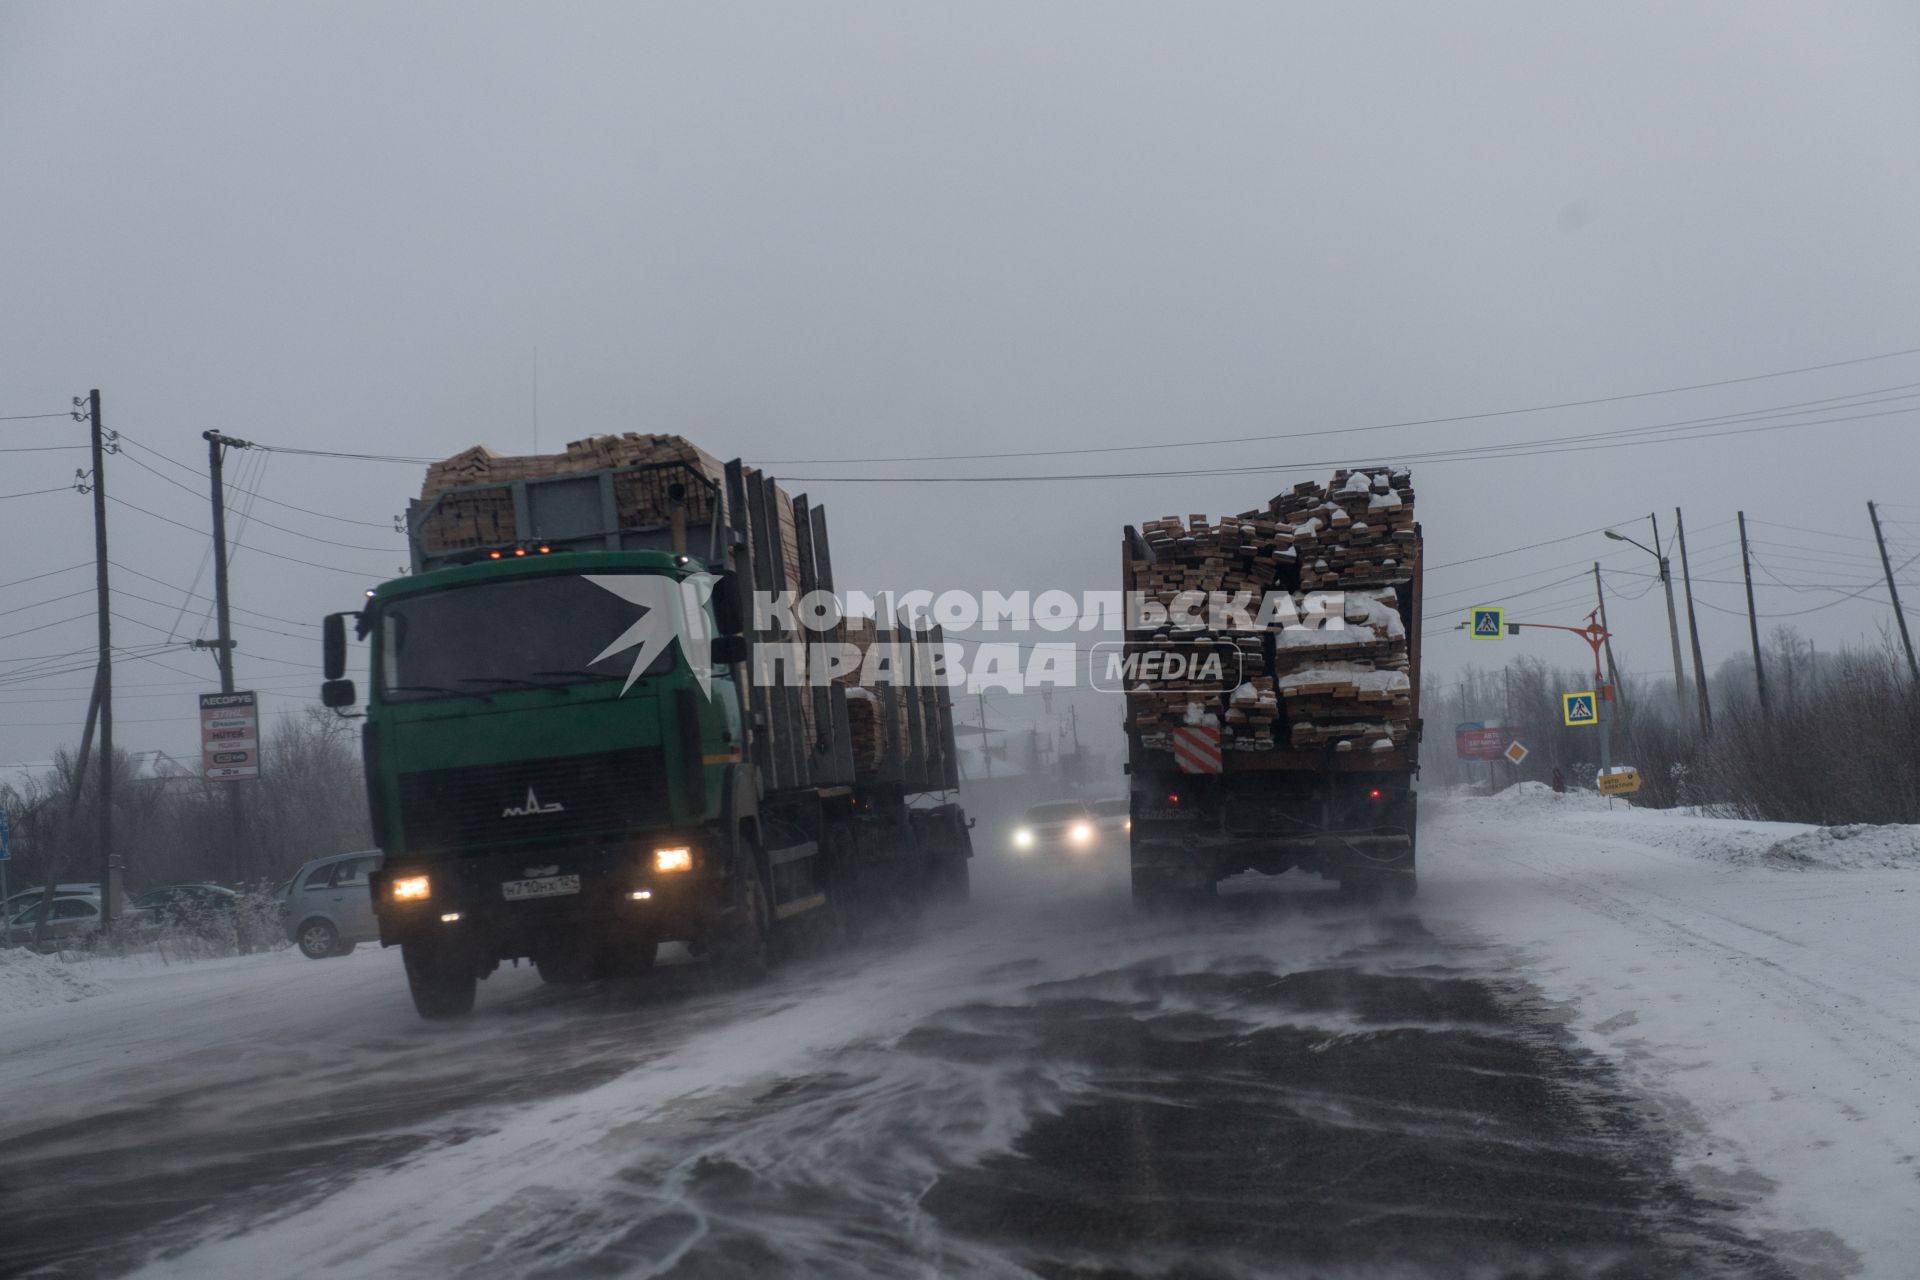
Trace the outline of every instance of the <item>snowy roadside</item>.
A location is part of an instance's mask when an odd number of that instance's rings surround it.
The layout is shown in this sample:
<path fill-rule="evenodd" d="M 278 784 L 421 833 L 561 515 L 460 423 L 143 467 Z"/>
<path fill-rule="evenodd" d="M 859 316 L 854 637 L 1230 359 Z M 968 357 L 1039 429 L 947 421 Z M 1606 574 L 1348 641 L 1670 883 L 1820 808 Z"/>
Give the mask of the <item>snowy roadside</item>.
<path fill-rule="evenodd" d="M 1466 933 L 1513 950 L 1515 969 L 1556 1002 L 1579 1040 L 1612 1059 L 1679 1134 L 1685 1171 L 1704 1191 L 1742 1206 L 1784 1259 L 1807 1275 L 1911 1275 L 1911 1243 L 1920 1230 L 1920 979 L 1920 874 L 1920 827 L 1814 828 L 1617 807 L 1591 796 L 1556 797 L 1542 788 L 1436 803 L 1423 822 L 1421 915 L 1438 934 Z"/>
<path fill-rule="evenodd" d="M 43 955 L 21 947 L 0 948 L 0 1016 L 67 1003 L 102 994 L 109 989 L 105 984 L 52 956 Z"/>

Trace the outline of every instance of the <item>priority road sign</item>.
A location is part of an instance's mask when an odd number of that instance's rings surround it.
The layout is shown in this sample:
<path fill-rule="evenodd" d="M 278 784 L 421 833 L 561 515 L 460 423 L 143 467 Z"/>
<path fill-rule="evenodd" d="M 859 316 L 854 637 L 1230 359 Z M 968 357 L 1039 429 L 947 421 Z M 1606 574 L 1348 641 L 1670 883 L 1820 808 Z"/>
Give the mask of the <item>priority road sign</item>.
<path fill-rule="evenodd" d="M 1580 691 L 1562 694 L 1564 724 L 1573 727 L 1598 724 L 1597 703 L 1594 691 Z"/>
<path fill-rule="evenodd" d="M 1505 759 L 1515 766 L 1519 766 L 1530 753 L 1528 748 L 1517 739 L 1508 746 L 1503 754 Z"/>
<path fill-rule="evenodd" d="M 1479 640 L 1498 640 L 1503 638 L 1506 632 L 1504 624 L 1504 609 L 1495 607 L 1474 607 L 1470 612 L 1470 633 L 1473 638 Z"/>

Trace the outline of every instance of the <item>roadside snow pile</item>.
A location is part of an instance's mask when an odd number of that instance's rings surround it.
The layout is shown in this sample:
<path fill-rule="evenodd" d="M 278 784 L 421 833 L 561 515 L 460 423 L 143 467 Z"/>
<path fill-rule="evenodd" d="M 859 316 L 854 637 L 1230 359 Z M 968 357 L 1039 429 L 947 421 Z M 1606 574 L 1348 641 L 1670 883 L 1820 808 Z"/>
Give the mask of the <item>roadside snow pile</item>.
<path fill-rule="evenodd" d="M 0 948 L 0 1013 L 29 1009 L 69 1002 L 105 993 L 110 989 L 105 985 L 82 976 L 55 957 L 39 954 L 23 948 Z"/>
<path fill-rule="evenodd" d="M 1920 869 L 1920 825 L 1855 825 L 1814 828 L 1776 842 L 1763 852 L 1762 859 L 1775 865 L 1810 868 L 1893 868 Z"/>
<path fill-rule="evenodd" d="M 1636 807 L 1589 792 L 1554 793 L 1546 784 L 1527 780 L 1490 796 L 1452 795 L 1434 813 L 1499 826 L 1550 816 L 1556 829 L 1570 834 L 1629 839 L 1639 844 L 1739 866 L 1765 866 L 1781 870 L 1920 869 L 1920 825 L 1848 825 L 1824 827 L 1707 816 L 1694 809 L 1665 810 Z"/>

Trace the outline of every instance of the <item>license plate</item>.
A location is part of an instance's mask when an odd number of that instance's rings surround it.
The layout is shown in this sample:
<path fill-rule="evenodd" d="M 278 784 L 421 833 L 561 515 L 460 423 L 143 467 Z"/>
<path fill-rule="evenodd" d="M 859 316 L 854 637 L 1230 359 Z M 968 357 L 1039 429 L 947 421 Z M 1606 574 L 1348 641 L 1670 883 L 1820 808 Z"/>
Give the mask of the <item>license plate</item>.
<path fill-rule="evenodd" d="M 503 882 L 503 893 L 506 900 L 514 900 L 572 895 L 580 892 L 580 879 L 578 875 L 559 875 L 554 876 Z"/>

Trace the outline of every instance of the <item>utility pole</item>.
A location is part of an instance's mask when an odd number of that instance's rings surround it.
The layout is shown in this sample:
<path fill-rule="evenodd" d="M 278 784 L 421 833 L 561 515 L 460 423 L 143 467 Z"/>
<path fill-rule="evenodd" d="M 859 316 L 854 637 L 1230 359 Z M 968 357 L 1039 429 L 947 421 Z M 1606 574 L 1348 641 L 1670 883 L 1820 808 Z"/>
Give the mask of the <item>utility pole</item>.
<path fill-rule="evenodd" d="M 1920 662 L 1916 661 L 1914 645 L 1899 597 L 1896 583 L 1875 503 L 1870 500 L 1867 505 L 1884 571 L 1893 609 L 1912 677 L 1916 685 L 1920 685 Z"/>
<path fill-rule="evenodd" d="M 1658 529 L 1657 514 L 1649 513 L 1669 621 L 1671 652 L 1674 673 L 1677 723 L 1683 725 L 1687 715 L 1687 698 L 1683 660 L 1679 637 L 1670 563 L 1666 548 L 1662 546 Z"/>
<path fill-rule="evenodd" d="M 985 772 L 985 776 L 988 780 L 992 779 L 990 745 L 988 739 L 986 704 L 983 691 L 978 694 L 978 703 L 980 715 L 982 753 Z"/>
<path fill-rule="evenodd" d="M 1611 744 L 1612 722 L 1616 713 L 1615 709 L 1623 705 L 1618 684 L 1617 670 L 1611 645 L 1611 632 L 1607 625 L 1605 600 L 1599 563 L 1594 561 L 1593 569 L 1596 586 L 1597 616 L 1604 635 L 1604 645 L 1607 663 L 1607 677 L 1605 686 L 1597 691 L 1595 713 L 1600 733 L 1601 775 L 1609 774 L 1612 765 Z M 1608 808 L 1612 809 L 1612 797 L 1608 796 Z"/>
<path fill-rule="evenodd" d="M 212 507 L 213 552 L 217 636 L 214 646 L 222 693 L 234 693 L 234 642 L 231 635 L 229 595 L 228 552 L 226 536 L 223 457 L 226 447 L 251 448 L 250 442 L 210 430 L 202 433 L 209 446 L 210 491 Z M 241 790 L 239 784 L 229 784 L 226 801 L 230 845 L 227 860 L 230 875 L 236 884 L 245 878 L 242 862 L 243 824 Z"/>
<path fill-rule="evenodd" d="M 1614 701 L 1622 701 L 1618 681 L 1617 670 L 1611 645 L 1611 634 L 1609 629 L 1604 644 L 1607 662 L 1607 680 L 1612 689 Z M 1604 629 L 1608 628 L 1600 565 L 1595 561 L 1593 568 L 1600 625 Z"/>
<path fill-rule="evenodd" d="M 223 694 L 234 692 L 233 659 L 234 644 L 231 635 L 228 579 L 228 556 L 225 525 L 223 456 L 225 447 L 250 448 L 249 442 L 209 430 L 202 433 L 208 442 L 211 489 L 217 639 L 214 645 Z"/>
<path fill-rule="evenodd" d="M 1741 548 L 1742 564 L 1749 618 L 1751 644 L 1758 698 L 1763 716 L 1771 716 L 1764 670 L 1763 659 L 1757 627 L 1757 615 L 1752 580 L 1749 548 L 1743 511 L 1737 513 Z"/>
<path fill-rule="evenodd" d="M 1712 722 L 1709 691 L 1705 675 L 1695 607 L 1691 591 L 1690 571 L 1681 508 L 1675 507 L 1676 534 L 1681 556 L 1688 615 L 1690 641 L 1699 709 L 1700 727 L 1703 740 L 1711 740 Z"/>
<path fill-rule="evenodd" d="M 119 888 L 114 854 L 111 624 L 108 561 L 104 459 L 109 447 L 103 430 L 100 391 L 92 389 L 87 399 L 86 415 L 90 424 L 91 476 L 96 557 L 97 667 L 96 687 L 99 733 L 99 777 L 97 789 L 97 854 L 101 888 L 100 926 L 109 929 L 117 912 Z"/>

